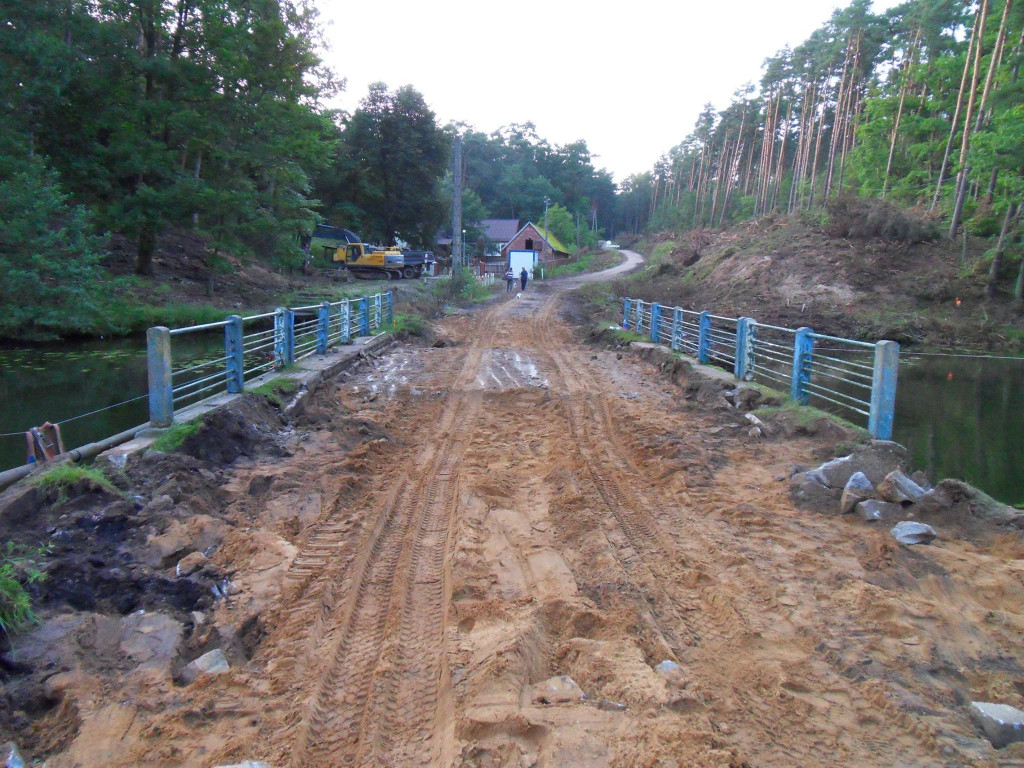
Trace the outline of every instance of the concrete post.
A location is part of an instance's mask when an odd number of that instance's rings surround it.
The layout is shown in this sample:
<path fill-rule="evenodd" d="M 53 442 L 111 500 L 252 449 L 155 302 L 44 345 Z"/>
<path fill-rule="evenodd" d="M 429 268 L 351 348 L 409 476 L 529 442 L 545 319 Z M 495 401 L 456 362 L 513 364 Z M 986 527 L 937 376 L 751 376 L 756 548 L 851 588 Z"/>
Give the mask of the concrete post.
<path fill-rule="evenodd" d="M 364 296 L 359 300 L 360 308 L 360 335 L 367 336 L 370 334 L 369 311 L 369 298 Z"/>
<path fill-rule="evenodd" d="M 389 291 L 386 293 L 387 319 L 388 323 L 394 325 L 394 291 Z"/>
<path fill-rule="evenodd" d="M 670 347 L 675 351 L 679 351 L 681 345 L 682 313 L 682 309 L 676 306 L 673 310 L 673 320 Z"/>
<path fill-rule="evenodd" d="M 228 323 L 225 327 L 226 383 L 228 393 L 235 394 L 244 392 L 243 324 L 243 319 L 238 315 L 232 315 L 227 318 Z"/>
<path fill-rule="evenodd" d="M 635 320 L 633 332 L 642 335 L 643 331 L 643 301 L 638 299 L 635 303 Z"/>
<path fill-rule="evenodd" d="M 294 314 L 290 309 L 278 307 L 275 311 L 274 337 L 275 341 L 275 368 L 280 369 L 293 364 L 294 360 Z"/>
<path fill-rule="evenodd" d="M 797 330 L 794 343 L 794 350 L 790 397 L 802 405 L 807 405 L 809 397 L 806 385 L 810 381 L 813 347 L 812 328 L 802 327 Z"/>
<path fill-rule="evenodd" d="M 624 299 L 623 308 L 623 320 L 622 324 L 625 329 L 629 329 L 629 320 L 630 304 L 630 300 L 628 297 Z"/>
<path fill-rule="evenodd" d="M 753 349 L 756 324 L 752 318 L 740 317 L 737 323 L 734 371 L 736 378 L 741 381 L 750 381 L 753 377 Z"/>
<path fill-rule="evenodd" d="M 321 303 L 318 312 L 317 341 L 317 354 L 323 355 L 327 352 L 330 316 L 330 303 L 325 301 Z"/>
<path fill-rule="evenodd" d="M 351 339 L 351 307 L 349 299 L 344 299 L 341 303 L 339 309 L 341 328 L 341 343 L 347 344 Z"/>
<path fill-rule="evenodd" d="M 699 363 L 707 363 L 710 355 L 710 341 L 711 319 L 709 311 L 702 311 L 699 318 L 698 359 Z"/>
<path fill-rule="evenodd" d="M 651 341 L 655 343 L 659 342 L 661 319 L 661 305 L 655 301 L 652 305 L 651 317 L 650 336 Z"/>
<path fill-rule="evenodd" d="M 876 343 L 875 348 L 874 365 L 868 428 L 869 433 L 876 439 L 889 440 L 892 436 L 900 345 L 892 341 L 884 340 Z"/>
<path fill-rule="evenodd" d="M 162 427 L 171 425 L 173 417 L 172 369 L 170 339 L 170 330 L 166 327 L 150 327 L 147 332 L 147 358 L 150 422 L 153 427 Z"/>

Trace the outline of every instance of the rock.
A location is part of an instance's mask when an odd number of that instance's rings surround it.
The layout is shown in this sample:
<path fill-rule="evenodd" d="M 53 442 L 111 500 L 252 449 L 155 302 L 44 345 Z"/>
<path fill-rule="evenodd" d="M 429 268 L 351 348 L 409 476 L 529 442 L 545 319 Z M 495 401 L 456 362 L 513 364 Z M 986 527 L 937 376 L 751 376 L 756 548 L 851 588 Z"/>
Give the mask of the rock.
<path fill-rule="evenodd" d="M 798 473 L 790 479 L 789 497 L 798 508 L 824 511 L 834 509 L 834 503 L 839 499 L 840 491 L 836 489 L 831 489 L 821 482 L 821 476 L 815 469 L 807 472 Z"/>
<path fill-rule="evenodd" d="M 1018 528 L 1024 528 L 1024 510 L 1019 509 L 1000 503 L 967 483 L 959 480 L 945 479 L 938 483 L 936 487 L 926 492 L 914 506 L 913 510 L 918 517 L 940 517 L 948 522 L 970 526 L 981 523 Z"/>
<path fill-rule="evenodd" d="M 662 676 L 671 687 L 678 689 L 684 688 L 689 682 L 682 667 L 676 662 L 669 660 L 664 660 L 654 667 L 655 672 Z"/>
<path fill-rule="evenodd" d="M 3 768 L 25 768 L 26 764 L 23 757 L 20 752 L 16 743 L 12 742 L 5 742 L 0 748 L 0 756 L 5 760 Z"/>
<path fill-rule="evenodd" d="M 927 544 L 936 538 L 937 534 L 934 528 L 926 524 L 914 521 L 905 521 L 898 522 L 891 530 L 891 533 L 899 542 L 909 546 L 917 544 Z"/>
<path fill-rule="evenodd" d="M 148 514 L 159 514 L 164 513 L 172 509 L 175 503 L 173 498 L 167 494 L 155 496 L 152 501 L 143 508 L 143 513 Z"/>
<path fill-rule="evenodd" d="M 924 471 L 918 470 L 910 474 L 910 478 L 926 492 L 931 490 L 932 486 L 929 481 L 927 475 Z"/>
<path fill-rule="evenodd" d="M 993 703 L 972 701 L 969 707 L 969 713 L 972 720 L 983 732 L 995 748 L 1000 749 L 1011 743 L 1024 740 L 1024 712 L 1009 705 Z"/>
<path fill-rule="evenodd" d="M 208 652 L 197 658 L 182 668 L 179 677 L 184 684 L 189 684 L 202 677 L 216 675 L 229 671 L 230 666 L 222 650 L 218 648 Z"/>
<path fill-rule="evenodd" d="M 903 514 L 903 509 L 901 505 L 895 504 L 874 499 L 867 499 L 856 504 L 854 510 L 861 518 L 867 522 L 875 522 L 893 518 Z"/>
<path fill-rule="evenodd" d="M 740 385 L 735 391 L 733 400 L 737 408 L 742 411 L 751 411 L 757 408 L 762 398 L 762 393 L 755 387 L 744 385 Z"/>
<path fill-rule="evenodd" d="M 840 507 L 841 514 L 847 514 L 852 511 L 858 503 L 870 498 L 874 493 L 874 488 L 864 473 L 859 471 L 852 474 L 850 478 L 847 482 L 842 493 Z"/>
<path fill-rule="evenodd" d="M 597 703 L 597 708 L 604 711 L 623 711 L 627 709 L 626 705 L 624 704 L 606 699 L 600 699 Z"/>
<path fill-rule="evenodd" d="M 140 665 L 157 667 L 168 665 L 178 652 L 183 632 L 183 624 L 165 614 L 140 611 L 123 618 L 121 622 L 121 632 L 119 646 L 122 652 Z"/>
<path fill-rule="evenodd" d="M 855 472 L 862 472 L 875 487 L 882 482 L 889 473 L 896 469 L 901 469 L 906 452 L 903 447 L 890 441 L 872 441 L 867 445 L 857 447 L 851 455 L 831 460 L 820 466 L 818 470 L 822 475 L 824 485 L 833 488 L 843 488 Z"/>
<path fill-rule="evenodd" d="M 888 474 L 877 487 L 879 495 L 887 501 L 894 503 L 917 502 L 926 492 L 916 483 L 899 470 L 894 470 Z"/>
<path fill-rule="evenodd" d="M 531 690 L 531 699 L 534 704 L 550 704 L 574 702 L 581 701 L 584 697 L 584 693 L 570 676 L 563 675 L 550 678 L 533 686 Z"/>
<path fill-rule="evenodd" d="M 175 570 L 177 577 L 186 577 L 194 573 L 204 567 L 208 561 L 205 555 L 200 552 L 193 552 L 178 561 Z"/>

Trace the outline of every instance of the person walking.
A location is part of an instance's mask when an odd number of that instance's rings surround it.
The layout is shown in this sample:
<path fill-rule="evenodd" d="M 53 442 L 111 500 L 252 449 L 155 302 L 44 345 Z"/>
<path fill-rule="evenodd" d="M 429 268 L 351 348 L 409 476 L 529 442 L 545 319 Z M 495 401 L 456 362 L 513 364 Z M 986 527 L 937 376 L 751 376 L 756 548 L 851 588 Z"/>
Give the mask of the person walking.
<path fill-rule="evenodd" d="M 520 274 L 521 291 L 525 291 L 528 279 L 528 275 L 527 271 L 525 267 L 523 267 Z"/>
<path fill-rule="evenodd" d="M 507 282 L 506 292 L 510 292 L 514 290 L 515 276 L 513 270 L 510 265 L 505 274 L 506 284 Z"/>

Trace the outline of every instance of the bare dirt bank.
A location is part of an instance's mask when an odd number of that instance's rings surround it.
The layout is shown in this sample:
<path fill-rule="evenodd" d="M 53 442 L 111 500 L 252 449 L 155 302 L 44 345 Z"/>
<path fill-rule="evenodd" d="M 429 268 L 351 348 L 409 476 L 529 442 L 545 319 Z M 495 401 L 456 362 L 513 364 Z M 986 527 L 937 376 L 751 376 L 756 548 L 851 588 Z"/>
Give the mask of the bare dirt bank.
<path fill-rule="evenodd" d="M 226 528 L 205 557 L 227 585 L 198 608 L 150 604 L 139 618 L 95 609 L 96 618 L 54 600 L 40 629 L 20 643 L 42 655 L 5 679 L 7 705 L 18 707 L 21 746 L 54 768 L 77 765 L 217 766 L 253 758 L 274 766 L 405 765 L 525 766 L 986 765 L 1024 758 L 1019 744 L 997 752 L 975 731 L 964 706 L 971 698 L 1023 705 L 1021 542 L 1015 535 L 983 532 L 968 539 L 943 530 L 933 546 L 908 549 L 869 524 L 793 508 L 786 483 L 792 466 L 829 458 L 838 433 L 762 441 L 737 428 L 737 414 L 692 397 L 645 360 L 576 342 L 558 313 L 561 285 L 550 285 L 440 323 L 440 346 L 403 345 L 316 394 L 302 415 L 265 433 L 266 441 L 225 467 L 195 466 L 198 482 L 168 495 L 184 517 L 197 508 Z M 230 670 L 183 685 L 181 667 L 213 648 L 223 648 Z M 35 674 L 35 710 L 28 711 L 13 686 Z M 160 576 L 171 582 L 183 578 L 169 557 Z M 187 528 L 175 556 L 198 547 Z"/>

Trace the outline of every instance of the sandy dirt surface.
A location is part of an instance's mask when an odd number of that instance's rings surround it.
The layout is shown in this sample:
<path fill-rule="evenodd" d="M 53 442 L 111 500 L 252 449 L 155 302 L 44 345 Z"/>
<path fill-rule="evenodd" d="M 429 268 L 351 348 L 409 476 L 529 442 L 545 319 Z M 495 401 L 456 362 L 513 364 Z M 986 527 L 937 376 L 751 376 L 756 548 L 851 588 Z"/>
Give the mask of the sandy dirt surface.
<path fill-rule="evenodd" d="M 445 346 L 396 345 L 371 367 L 321 390 L 296 426 L 295 449 L 284 456 L 240 459 L 230 468 L 216 498 L 226 516 L 240 523 L 212 559 L 235 576 L 232 594 L 215 608 L 217 625 L 240 625 L 258 615 L 262 633 L 246 662 L 186 687 L 143 669 L 126 676 L 64 680 L 79 728 L 47 766 L 211 766 L 256 758 L 277 768 L 343 766 L 908 766 L 1021 764 L 1019 744 L 997 753 L 974 731 L 964 705 L 972 698 L 1022 705 L 1022 548 L 1018 540 L 965 541 L 943 536 L 931 547 L 909 550 L 867 523 L 794 510 L 783 481 L 792 465 L 818 459 L 823 447 L 810 438 L 763 442 L 735 430 L 735 417 L 689 402 L 647 362 L 576 342 L 560 314 L 566 290 L 593 276 L 530 288 L 471 314 L 449 317 L 438 327 Z M 561 702 L 539 683 L 563 674 L 584 693 Z"/>

